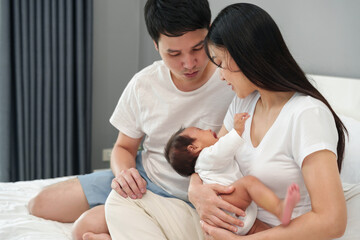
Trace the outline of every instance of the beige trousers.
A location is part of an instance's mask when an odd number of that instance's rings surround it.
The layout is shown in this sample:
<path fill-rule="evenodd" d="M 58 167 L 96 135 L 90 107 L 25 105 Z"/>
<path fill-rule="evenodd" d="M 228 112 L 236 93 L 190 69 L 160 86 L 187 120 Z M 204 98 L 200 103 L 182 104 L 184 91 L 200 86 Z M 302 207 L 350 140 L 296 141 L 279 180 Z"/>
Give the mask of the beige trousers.
<path fill-rule="evenodd" d="M 204 239 L 197 212 L 187 204 L 180 200 L 172 198 L 166 198 L 155 194 L 148 190 L 143 198 L 135 200 L 128 198 L 124 198 L 112 190 L 105 204 L 105 213 L 109 231 L 113 240 L 153 240 L 160 240 L 164 239 L 173 240 L 200 240 Z"/>

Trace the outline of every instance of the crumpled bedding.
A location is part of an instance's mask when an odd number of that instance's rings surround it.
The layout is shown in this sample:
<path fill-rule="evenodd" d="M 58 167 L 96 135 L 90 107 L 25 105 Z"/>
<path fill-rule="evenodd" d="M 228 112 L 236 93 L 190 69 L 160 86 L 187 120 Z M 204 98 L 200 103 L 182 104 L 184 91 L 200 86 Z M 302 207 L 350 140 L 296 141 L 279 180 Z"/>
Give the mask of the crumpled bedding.
<path fill-rule="evenodd" d="M 12 183 L 0 183 L 0 240 L 72 240 L 71 231 L 72 223 L 63 223 L 47 220 L 30 215 L 27 209 L 28 201 L 33 197 L 44 187 L 50 184 L 72 178 L 70 177 L 65 177 L 59 178 L 41 180 L 27 181 L 23 181 Z M 351 240 L 360 239 L 360 184 L 351 184 L 343 183 L 343 187 L 348 209 L 348 226 L 344 235 L 340 240 Z"/>
<path fill-rule="evenodd" d="M 47 220 L 30 215 L 27 209 L 28 201 L 38 193 L 41 189 L 47 185 L 71 178 L 72 177 L 64 177 L 62 178 L 58 178 L 41 180 L 27 181 L 23 181 L 12 183 L 0 183 L 0 239 L 3 240 L 72 240 L 71 231 L 72 223 L 63 223 Z"/>

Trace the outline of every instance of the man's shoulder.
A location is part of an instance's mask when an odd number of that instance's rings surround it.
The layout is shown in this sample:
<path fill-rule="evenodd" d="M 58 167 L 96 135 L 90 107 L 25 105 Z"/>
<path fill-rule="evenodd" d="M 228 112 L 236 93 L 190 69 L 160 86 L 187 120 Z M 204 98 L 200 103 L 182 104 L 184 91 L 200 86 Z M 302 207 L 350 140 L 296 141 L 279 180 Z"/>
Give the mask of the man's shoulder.
<path fill-rule="evenodd" d="M 134 75 L 134 78 L 146 78 L 151 76 L 156 77 L 154 76 L 158 77 L 160 74 L 165 72 L 169 70 L 168 69 L 162 60 L 157 60 L 159 61 L 155 61 L 151 64 L 144 68 Z"/>

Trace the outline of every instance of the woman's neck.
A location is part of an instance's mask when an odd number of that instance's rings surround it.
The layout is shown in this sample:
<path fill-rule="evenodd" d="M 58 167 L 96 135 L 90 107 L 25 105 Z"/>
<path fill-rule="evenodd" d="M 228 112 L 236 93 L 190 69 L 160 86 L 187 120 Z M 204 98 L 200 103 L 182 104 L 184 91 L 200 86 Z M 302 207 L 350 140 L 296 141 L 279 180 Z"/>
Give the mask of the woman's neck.
<path fill-rule="evenodd" d="M 294 92 L 277 92 L 264 90 L 260 90 L 259 92 L 260 94 L 260 98 L 257 106 L 261 108 L 263 112 L 270 112 L 274 109 L 281 109 L 292 96 L 293 96 Z"/>

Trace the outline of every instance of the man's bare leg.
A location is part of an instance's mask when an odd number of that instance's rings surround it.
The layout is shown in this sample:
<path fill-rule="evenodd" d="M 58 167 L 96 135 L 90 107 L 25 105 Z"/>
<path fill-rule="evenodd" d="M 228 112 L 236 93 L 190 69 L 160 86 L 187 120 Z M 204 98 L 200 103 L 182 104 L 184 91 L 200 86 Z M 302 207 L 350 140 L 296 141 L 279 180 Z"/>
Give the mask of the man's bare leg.
<path fill-rule="evenodd" d="M 73 226 L 72 233 L 73 239 L 78 240 L 111 240 L 107 226 L 106 222 L 105 217 L 104 205 L 99 205 L 83 213 L 78 219 Z"/>
<path fill-rule="evenodd" d="M 32 215 L 46 219 L 51 220 L 67 223 L 73 222 L 80 217 L 83 213 L 89 209 L 89 205 L 86 198 L 79 181 L 77 178 L 74 178 L 45 187 L 39 194 L 29 201 L 28 207 L 29 211 Z"/>

